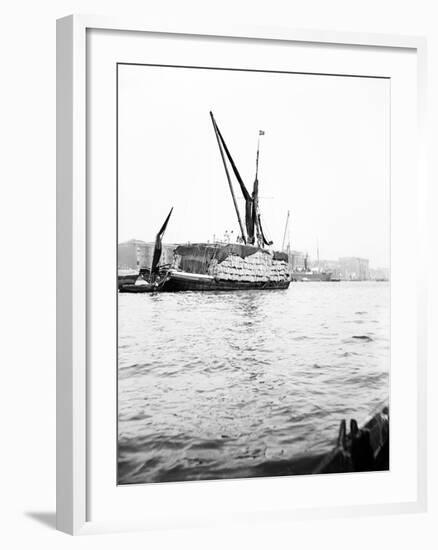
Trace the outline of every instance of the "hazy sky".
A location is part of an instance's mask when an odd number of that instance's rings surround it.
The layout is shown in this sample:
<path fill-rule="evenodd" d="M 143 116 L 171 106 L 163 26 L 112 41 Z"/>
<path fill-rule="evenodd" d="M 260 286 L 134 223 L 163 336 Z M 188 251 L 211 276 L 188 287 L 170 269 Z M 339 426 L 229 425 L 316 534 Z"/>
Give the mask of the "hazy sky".
<path fill-rule="evenodd" d="M 291 211 L 290 239 L 292 248 L 306 251 L 315 258 L 318 239 L 321 258 L 330 259 L 351 255 L 369 258 L 372 266 L 388 266 L 389 260 L 389 81 L 380 79 L 261 73 L 219 70 L 133 66 L 119 66 L 119 241 L 135 238 L 152 241 L 172 205 L 174 209 L 164 242 L 204 242 L 229 230 L 239 231 L 234 209 L 219 151 L 209 115 L 212 111 L 247 187 L 252 191 L 258 131 L 262 129 L 259 176 L 262 220 L 265 230 L 277 249 L 281 247 L 287 211 Z M 240 190 L 234 180 L 235 194 L 240 197 Z M 238 200 L 243 217 L 244 200 Z"/>

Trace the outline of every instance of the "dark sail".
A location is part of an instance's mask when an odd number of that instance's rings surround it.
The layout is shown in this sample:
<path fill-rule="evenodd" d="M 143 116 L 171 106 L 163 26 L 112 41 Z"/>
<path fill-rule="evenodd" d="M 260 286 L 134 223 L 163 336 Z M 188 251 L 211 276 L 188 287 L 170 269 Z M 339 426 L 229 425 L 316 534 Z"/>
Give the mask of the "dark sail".
<path fill-rule="evenodd" d="M 245 223 L 247 235 L 247 240 L 248 244 L 254 244 L 255 241 L 254 236 L 254 229 L 253 206 L 253 200 L 245 185 L 237 168 L 221 133 L 213 117 L 212 113 L 210 113 L 216 130 L 228 159 L 238 182 L 245 200 Z"/>
<path fill-rule="evenodd" d="M 258 225 L 258 180 L 257 173 L 254 181 L 252 198 L 251 221 L 252 225 L 257 236 L 257 240 L 260 241 L 260 231 Z"/>
<path fill-rule="evenodd" d="M 173 206 L 168 215 L 159 232 L 157 233 L 156 238 L 154 251 L 151 269 L 151 274 L 153 278 L 158 271 L 158 265 L 161 257 L 162 249 L 162 238 L 166 229 L 168 223 L 173 210 Z"/>
<path fill-rule="evenodd" d="M 252 221 L 253 225 L 255 228 L 259 245 L 263 244 L 267 246 L 274 244 L 267 239 L 262 228 L 259 207 L 259 202 L 258 179 L 256 174 L 256 178 L 254 182 L 253 192 Z"/>

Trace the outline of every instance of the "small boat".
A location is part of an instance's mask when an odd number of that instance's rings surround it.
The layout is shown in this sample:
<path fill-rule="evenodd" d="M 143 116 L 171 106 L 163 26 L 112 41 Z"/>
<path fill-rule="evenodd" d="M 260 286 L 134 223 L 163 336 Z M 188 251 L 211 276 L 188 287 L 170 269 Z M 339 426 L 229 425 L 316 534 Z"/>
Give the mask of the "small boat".
<path fill-rule="evenodd" d="M 118 281 L 118 288 L 120 288 L 125 285 L 131 285 L 135 284 L 135 283 L 138 278 L 139 274 L 138 270 L 132 269 L 118 269 L 118 275 L 117 273 Z"/>
<path fill-rule="evenodd" d="M 124 293 L 146 293 L 157 292 L 158 288 L 158 285 L 147 282 L 144 284 L 140 284 L 134 283 L 124 284 L 119 287 L 119 292 Z"/>
<path fill-rule="evenodd" d="M 338 436 L 331 449 L 321 454 L 312 453 L 310 448 L 303 453 L 289 459 L 268 461 L 253 468 L 247 473 L 247 477 L 322 474 L 355 472 L 384 471 L 389 469 L 390 444 L 389 433 L 389 408 L 386 404 L 380 406 L 360 428 L 355 419 L 350 419 L 350 432 L 347 431 L 347 423 L 345 419 L 341 421 Z"/>
<path fill-rule="evenodd" d="M 152 265 L 150 271 L 143 269 L 137 275 L 134 282 L 130 281 L 129 283 L 121 284 L 119 283 L 119 292 L 124 293 L 151 293 L 161 291 L 164 278 L 160 270 L 159 263 L 161 257 L 162 247 L 162 239 L 166 229 L 173 210 L 172 207 L 161 228 L 156 236 Z"/>
<path fill-rule="evenodd" d="M 333 450 L 325 455 L 312 473 L 330 473 L 376 471 L 389 470 L 389 408 L 386 404 L 378 409 L 360 428 L 354 419 L 350 419 L 350 432 L 347 433 L 346 419 L 341 421 L 337 442 Z"/>

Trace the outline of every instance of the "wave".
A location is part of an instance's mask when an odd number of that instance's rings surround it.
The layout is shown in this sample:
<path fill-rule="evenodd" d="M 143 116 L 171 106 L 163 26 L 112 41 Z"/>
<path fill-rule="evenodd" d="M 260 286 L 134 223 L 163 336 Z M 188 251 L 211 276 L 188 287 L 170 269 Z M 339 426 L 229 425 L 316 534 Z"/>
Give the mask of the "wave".
<path fill-rule="evenodd" d="M 355 335 L 351 338 L 361 340 L 365 342 L 372 342 L 373 340 L 373 338 L 367 335 Z"/>

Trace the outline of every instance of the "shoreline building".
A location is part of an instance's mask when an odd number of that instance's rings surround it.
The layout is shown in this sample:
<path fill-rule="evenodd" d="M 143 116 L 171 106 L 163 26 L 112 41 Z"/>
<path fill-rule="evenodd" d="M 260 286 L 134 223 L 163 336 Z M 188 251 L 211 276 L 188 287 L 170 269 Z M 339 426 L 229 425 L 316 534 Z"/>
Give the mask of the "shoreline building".
<path fill-rule="evenodd" d="M 364 258 L 354 257 L 343 257 L 339 259 L 339 269 L 341 276 L 344 280 L 363 281 L 369 280 L 370 278 L 369 260 Z"/>
<path fill-rule="evenodd" d="M 306 264 L 306 253 L 299 251 L 294 250 L 290 250 L 288 253 L 290 267 L 291 271 L 304 271 Z"/>
<path fill-rule="evenodd" d="M 390 272 L 389 268 L 381 267 L 377 267 L 379 268 L 370 268 L 370 278 L 371 280 L 380 281 L 389 281 L 390 276 Z"/>

